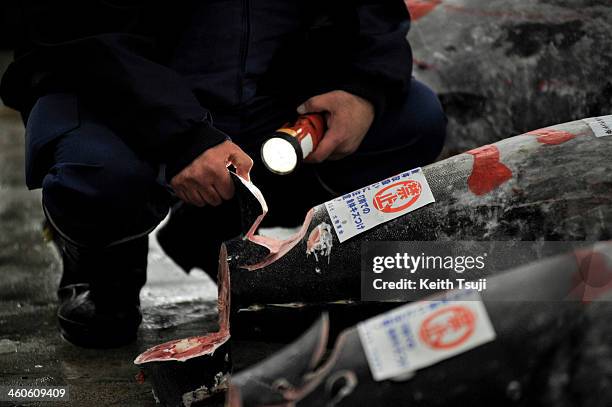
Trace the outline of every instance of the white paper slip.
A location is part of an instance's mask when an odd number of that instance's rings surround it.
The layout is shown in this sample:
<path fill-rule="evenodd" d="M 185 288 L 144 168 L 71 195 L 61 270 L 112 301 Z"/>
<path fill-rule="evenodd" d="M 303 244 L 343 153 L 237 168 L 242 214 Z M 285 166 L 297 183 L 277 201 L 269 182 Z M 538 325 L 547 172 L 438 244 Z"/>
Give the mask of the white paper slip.
<path fill-rule="evenodd" d="M 358 324 L 358 331 L 373 378 L 378 381 L 405 375 L 467 351 L 495 339 L 495 333 L 482 300 L 477 291 L 451 291 L 440 300 L 411 303 Z"/>
<path fill-rule="evenodd" d="M 376 183 L 332 200 L 324 204 L 330 216 L 334 228 L 341 243 L 359 234 L 384 223 L 411 212 L 435 201 L 433 194 L 421 168 L 417 168 Z"/>
<path fill-rule="evenodd" d="M 260 204 L 262 208 L 262 212 L 267 213 L 268 211 L 268 207 L 265 199 L 260 189 L 254 184 L 249 180 L 248 181 L 243 178 L 235 173 L 230 171 L 230 173 L 234 174 L 236 177 L 247 189 L 257 200 Z"/>
<path fill-rule="evenodd" d="M 612 136 L 612 115 L 608 115 L 606 116 L 596 117 L 584 119 L 582 120 L 587 123 L 593 132 L 596 137 L 601 137 Z"/>

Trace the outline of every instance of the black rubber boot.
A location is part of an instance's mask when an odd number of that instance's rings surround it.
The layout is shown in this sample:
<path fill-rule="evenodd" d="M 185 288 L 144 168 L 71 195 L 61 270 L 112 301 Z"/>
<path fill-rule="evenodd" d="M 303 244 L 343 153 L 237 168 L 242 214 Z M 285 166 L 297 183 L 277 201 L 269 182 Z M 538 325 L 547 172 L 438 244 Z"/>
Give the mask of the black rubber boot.
<path fill-rule="evenodd" d="M 139 293 L 146 281 L 146 273 L 148 246 L 148 235 L 103 249 L 84 248 L 69 242 L 55 233 L 53 239 L 61 253 L 63 262 L 63 273 L 58 292 L 60 303 L 57 314 L 61 335 L 68 341 L 78 346 L 97 348 L 108 348 L 122 346 L 135 340 L 138 328 L 142 320 L 140 309 Z"/>

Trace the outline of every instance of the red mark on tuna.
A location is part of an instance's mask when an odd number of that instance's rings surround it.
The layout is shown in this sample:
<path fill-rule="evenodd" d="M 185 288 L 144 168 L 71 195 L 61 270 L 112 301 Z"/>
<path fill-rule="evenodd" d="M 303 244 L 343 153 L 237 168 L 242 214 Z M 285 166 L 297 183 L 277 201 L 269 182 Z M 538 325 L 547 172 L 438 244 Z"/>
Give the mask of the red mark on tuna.
<path fill-rule="evenodd" d="M 612 290 L 612 259 L 607 258 L 604 254 L 593 250 L 581 250 L 575 252 L 578 267 L 578 271 L 572 276 L 572 290 L 570 294 L 570 298 L 577 299 L 584 303 L 589 303 L 601 296 Z"/>
<path fill-rule="evenodd" d="M 412 20 L 415 21 L 425 16 L 435 9 L 439 5 L 442 3 L 442 0 L 405 0 L 406 5 L 410 13 Z"/>
<path fill-rule="evenodd" d="M 500 161 L 500 153 L 498 148 L 493 145 L 486 145 L 479 148 L 466 152 L 474 156 L 474 162 L 472 172 L 467 181 L 470 191 L 477 195 L 483 195 L 493 190 L 507 181 L 512 178 L 512 171 Z"/>
<path fill-rule="evenodd" d="M 470 309 L 460 306 L 454 306 L 439 310 L 428 317 L 424 320 L 420 328 L 419 334 L 423 342 L 433 349 L 451 349 L 460 345 L 466 341 L 473 333 L 475 329 L 476 318 L 474 314 Z"/>
<path fill-rule="evenodd" d="M 552 145 L 556 145 L 564 143 L 571 140 L 576 137 L 575 135 L 565 131 L 548 128 L 545 128 L 532 131 L 526 134 L 531 135 L 538 136 L 537 141 L 542 144 Z"/>

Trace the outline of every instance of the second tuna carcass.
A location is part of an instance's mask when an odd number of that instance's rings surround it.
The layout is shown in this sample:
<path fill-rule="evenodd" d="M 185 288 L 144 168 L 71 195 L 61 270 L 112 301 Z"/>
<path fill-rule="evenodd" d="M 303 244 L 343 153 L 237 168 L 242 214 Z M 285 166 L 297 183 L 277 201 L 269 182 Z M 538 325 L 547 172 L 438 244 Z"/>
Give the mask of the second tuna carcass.
<path fill-rule="evenodd" d="M 325 316 L 296 341 L 274 355 L 233 377 L 228 404 L 232 407 L 294 406 L 446 406 L 453 405 L 486 406 L 512 406 L 519 405 L 604 407 L 612 403 L 612 373 L 609 368 L 612 358 L 610 340 L 612 329 L 608 319 L 612 306 L 612 244 L 605 242 L 575 252 L 549 258 L 514 269 L 490 279 L 490 286 L 485 292 L 454 291 L 403 306 L 365 321 L 341 333 L 331 353 L 326 355 L 329 325 Z"/>

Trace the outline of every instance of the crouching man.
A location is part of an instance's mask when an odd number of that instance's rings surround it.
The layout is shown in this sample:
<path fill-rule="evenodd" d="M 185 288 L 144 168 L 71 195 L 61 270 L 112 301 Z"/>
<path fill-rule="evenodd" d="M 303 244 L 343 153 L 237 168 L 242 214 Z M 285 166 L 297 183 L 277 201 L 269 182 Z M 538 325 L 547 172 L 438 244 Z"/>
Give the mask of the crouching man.
<path fill-rule="evenodd" d="M 92 347 L 116 347 L 134 340 L 141 320 L 139 293 L 146 280 L 148 234 L 172 211 L 170 221 L 158 236 L 163 247 L 185 270 L 198 266 L 214 276 L 220 242 L 240 234 L 240 215 L 233 199 L 234 187 L 228 171 L 230 164 L 242 177 L 251 177 L 270 201 L 270 212 L 281 225 L 301 223 L 305 209 L 320 201 L 434 160 L 442 149 L 447 121 L 434 92 L 411 77 L 411 51 L 406 39 L 410 19 L 403 0 L 261 0 L 191 1 L 169 4 L 164 1 L 115 0 L 88 2 L 23 0 L 24 27 L 15 60 L 2 80 L 1 95 L 6 104 L 20 110 L 27 125 L 26 175 L 28 188 L 43 190 L 43 208 L 63 257 L 63 275 L 60 282 L 58 319 L 62 335 L 74 344 Z M 307 164 L 288 177 L 268 173 L 257 157 L 264 138 L 299 113 L 324 112 L 328 130 Z"/>

